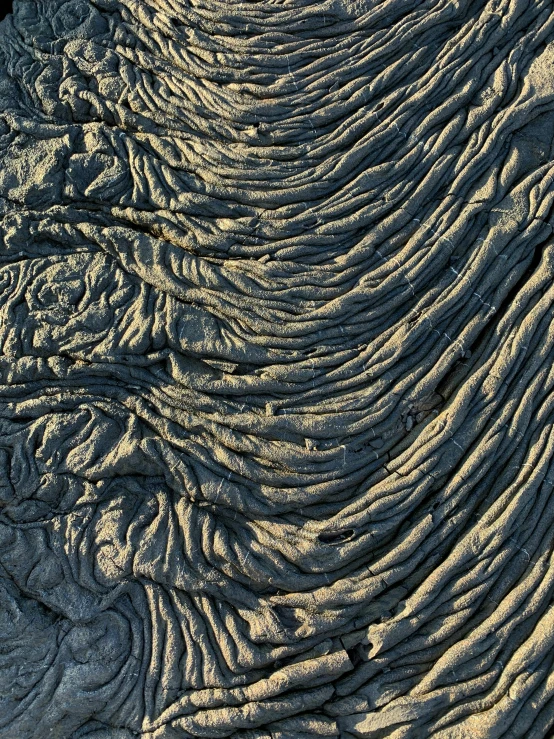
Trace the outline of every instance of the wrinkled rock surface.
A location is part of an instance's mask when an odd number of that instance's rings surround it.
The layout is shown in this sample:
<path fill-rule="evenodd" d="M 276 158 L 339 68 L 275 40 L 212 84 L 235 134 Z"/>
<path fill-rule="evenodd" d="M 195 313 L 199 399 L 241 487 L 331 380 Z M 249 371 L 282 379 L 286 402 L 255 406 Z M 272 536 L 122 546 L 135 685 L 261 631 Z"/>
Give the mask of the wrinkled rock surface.
<path fill-rule="evenodd" d="M 0 30 L 0 739 L 125 739 L 369 737 L 373 739 L 543 739 L 554 722 L 554 4 L 549 0 L 18 0 Z"/>

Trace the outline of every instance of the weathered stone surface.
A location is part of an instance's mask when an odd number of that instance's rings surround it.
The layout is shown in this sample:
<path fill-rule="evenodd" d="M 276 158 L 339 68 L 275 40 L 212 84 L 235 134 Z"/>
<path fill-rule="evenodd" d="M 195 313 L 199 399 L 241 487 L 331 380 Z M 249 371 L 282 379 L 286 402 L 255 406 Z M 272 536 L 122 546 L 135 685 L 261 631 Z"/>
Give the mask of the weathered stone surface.
<path fill-rule="evenodd" d="M 548 0 L 266 0 L 18 0 L 0 30 L 0 739 L 124 739 L 369 737 L 373 739 L 543 738 L 554 723 L 554 239 L 554 4 Z"/>

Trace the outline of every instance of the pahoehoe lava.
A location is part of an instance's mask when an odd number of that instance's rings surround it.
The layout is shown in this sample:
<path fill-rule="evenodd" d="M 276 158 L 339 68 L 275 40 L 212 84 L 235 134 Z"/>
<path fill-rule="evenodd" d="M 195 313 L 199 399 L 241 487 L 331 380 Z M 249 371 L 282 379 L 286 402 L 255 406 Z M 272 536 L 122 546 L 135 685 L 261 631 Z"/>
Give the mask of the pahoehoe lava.
<path fill-rule="evenodd" d="M 554 724 L 554 6 L 547 0 L 16 0 L 0 31 L 0 739 L 179 739 L 204 738 L 543 739 Z"/>

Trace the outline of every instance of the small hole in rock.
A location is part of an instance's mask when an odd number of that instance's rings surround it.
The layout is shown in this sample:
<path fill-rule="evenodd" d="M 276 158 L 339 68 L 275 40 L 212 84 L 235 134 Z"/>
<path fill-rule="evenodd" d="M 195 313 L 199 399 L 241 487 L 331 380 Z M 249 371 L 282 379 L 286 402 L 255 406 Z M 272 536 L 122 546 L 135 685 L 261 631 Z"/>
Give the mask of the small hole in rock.
<path fill-rule="evenodd" d="M 349 658 L 353 666 L 355 667 L 362 662 L 365 661 L 365 655 L 361 645 L 358 644 L 346 650 Z"/>
<path fill-rule="evenodd" d="M 324 532 L 319 534 L 318 538 L 321 543 L 328 544 L 336 544 L 344 542 L 350 540 L 354 535 L 354 529 L 343 529 L 329 532 Z"/>
<path fill-rule="evenodd" d="M 279 619 L 282 626 L 293 629 L 297 628 L 301 623 L 300 619 L 297 618 L 294 612 L 293 608 L 285 606 L 278 605 L 274 607 L 274 610 Z"/>

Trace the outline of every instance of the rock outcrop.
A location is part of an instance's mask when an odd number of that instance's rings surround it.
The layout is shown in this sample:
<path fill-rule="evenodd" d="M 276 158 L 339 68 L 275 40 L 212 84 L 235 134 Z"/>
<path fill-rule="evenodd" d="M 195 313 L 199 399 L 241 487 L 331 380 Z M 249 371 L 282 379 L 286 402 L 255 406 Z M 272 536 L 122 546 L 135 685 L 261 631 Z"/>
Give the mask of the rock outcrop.
<path fill-rule="evenodd" d="M 554 722 L 554 239 L 554 4 L 549 0 L 18 0 L 0 30 L 0 739 L 169 739 L 204 738 L 543 739 Z"/>

